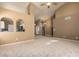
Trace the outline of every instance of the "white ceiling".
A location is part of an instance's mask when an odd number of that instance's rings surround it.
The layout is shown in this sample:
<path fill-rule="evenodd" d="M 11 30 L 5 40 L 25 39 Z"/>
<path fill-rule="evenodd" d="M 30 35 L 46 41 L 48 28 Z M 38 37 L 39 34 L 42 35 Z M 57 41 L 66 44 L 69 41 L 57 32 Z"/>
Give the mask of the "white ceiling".
<path fill-rule="evenodd" d="M 4 8 L 8 9 L 22 13 L 28 12 L 27 11 L 27 7 L 29 3 L 27 2 L 0 2 L 0 7 L 4 7 Z M 44 15 L 50 15 L 48 16 L 52 15 L 55 10 L 64 4 L 63 2 L 58 2 L 58 5 L 56 6 L 52 5 L 51 8 L 47 8 L 47 6 L 39 6 L 43 3 L 41 2 L 33 2 L 33 5 L 34 3 L 37 7 L 35 9 L 35 15 L 39 16 Z"/>
<path fill-rule="evenodd" d="M 26 7 L 28 4 L 29 3 L 21 2 L 0 2 L 0 7 L 1 7 L 15 11 L 23 13 L 25 13 Z"/>

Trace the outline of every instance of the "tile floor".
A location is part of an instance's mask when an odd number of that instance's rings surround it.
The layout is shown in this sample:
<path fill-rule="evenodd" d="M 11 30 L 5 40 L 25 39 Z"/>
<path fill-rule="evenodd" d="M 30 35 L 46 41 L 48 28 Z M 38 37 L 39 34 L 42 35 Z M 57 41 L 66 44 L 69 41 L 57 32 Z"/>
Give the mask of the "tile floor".
<path fill-rule="evenodd" d="M 1 45 L 0 48 L 0 56 L 3 57 L 79 57 L 79 41 L 65 39 L 61 38 L 57 38 L 53 37 L 54 38 L 50 37 L 45 37 L 39 36 L 41 37 L 36 37 L 35 40 L 28 42 L 27 41 L 17 44 L 13 44 L 9 45 L 11 44 L 5 45 Z"/>

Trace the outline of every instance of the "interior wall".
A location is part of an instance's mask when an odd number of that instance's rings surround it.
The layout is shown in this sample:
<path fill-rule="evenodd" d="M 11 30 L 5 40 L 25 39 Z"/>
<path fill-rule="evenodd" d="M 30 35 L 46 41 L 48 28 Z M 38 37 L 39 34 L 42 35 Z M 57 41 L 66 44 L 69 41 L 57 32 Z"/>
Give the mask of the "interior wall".
<path fill-rule="evenodd" d="M 53 23 L 54 32 L 53 30 L 53 36 L 56 37 L 66 38 L 71 39 L 79 39 L 79 3 L 68 3 L 66 4 L 56 11 L 56 17 L 53 21 L 54 25 Z M 70 17 L 70 19 L 66 20 L 65 19 L 66 17 Z"/>
<path fill-rule="evenodd" d="M 45 36 L 52 36 L 51 33 L 51 18 L 47 16 L 48 18 L 45 22 Z"/>
<path fill-rule="evenodd" d="M 29 10 L 30 8 L 30 14 L 33 15 L 37 15 L 35 14 L 36 12 L 37 6 L 35 4 L 31 3 Z M 38 12 L 38 11 L 37 10 L 37 12 Z"/>
<path fill-rule="evenodd" d="M 0 20 L 2 16 L 3 17 L 7 17 L 12 19 L 14 23 L 14 32 L 0 32 L 0 44 L 4 44 L 13 42 L 27 40 L 31 40 L 34 36 L 34 17 L 30 15 L 20 13 L 9 10 L 5 9 L 0 7 Z M 24 21 L 25 25 L 25 32 L 16 32 L 16 22 L 18 19 L 22 19 Z"/>

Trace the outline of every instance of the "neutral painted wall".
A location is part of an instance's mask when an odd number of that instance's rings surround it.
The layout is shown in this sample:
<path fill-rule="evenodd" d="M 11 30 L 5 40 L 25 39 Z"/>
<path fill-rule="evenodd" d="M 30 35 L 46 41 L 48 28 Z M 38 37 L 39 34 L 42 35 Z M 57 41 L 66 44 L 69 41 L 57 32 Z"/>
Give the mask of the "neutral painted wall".
<path fill-rule="evenodd" d="M 51 33 L 51 18 L 49 16 L 45 16 L 48 18 L 45 20 L 45 26 L 44 24 L 45 28 L 45 36 L 52 36 Z"/>
<path fill-rule="evenodd" d="M 56 37 L 66 38 L 71 39 L 78 39 L 79 35 L 79 3 L 68 3 L 66 4 L 56 11 L 56 17 L 53 21 L 54 25 L 53 23 L 54 32 L 53 30 L 53 36 Z M 66 16 L 67 18 L 68 16 L 72 18 L 71 19 L 65 20 Z"/>
<path fill-rule="evenodd" d="M 7 17 L 12 19 L 14 23 L 14 32 L 0 32 L 0 44 L 4 44 L 18 41 L 31 40 L 34 36 L 34 17 L 30 15 L 20 13 L 9 10 L 2 8 L 0 8 L 0 20 L 2 16 L 3 17 Z M 23 20 L 25 24 L 25 32 L 16 32 L 16 21 L 19 19 L 23 19 Z"/>

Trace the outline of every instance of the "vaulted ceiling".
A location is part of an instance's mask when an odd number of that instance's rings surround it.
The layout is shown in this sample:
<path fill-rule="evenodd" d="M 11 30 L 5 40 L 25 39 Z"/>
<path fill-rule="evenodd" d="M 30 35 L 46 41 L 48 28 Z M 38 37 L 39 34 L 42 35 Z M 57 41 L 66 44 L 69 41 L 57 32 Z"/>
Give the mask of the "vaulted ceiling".
<path fill-rule="evenodd" d="M 62 2 L 57 2 L 57 5 L 51 5 L 50 9 L 49 7 L 48 9 L 46 5 L 42 6 L 40 5 L 47 2 L 33 2 L 32 4 L 34 5 L 31 7 L 35 7 L 34 8 L 32 12 L 34 11 L 34 14 L 38 16 L 44 15 L 48 15 L 51 16 L 57 8 L 61 7 L 61 6 L 66 3 Z M 0 7 L 1 7 L 15 11 L 22 13 L 27 13 L 28 11 L 27 6 L 28 8 L 29 2 L 0 2 Z M 30 8 L 31 10 L 33 9 L 31 8 Z M 52 1 L 52 3 L 53 3 L 53 2 Z"/>

